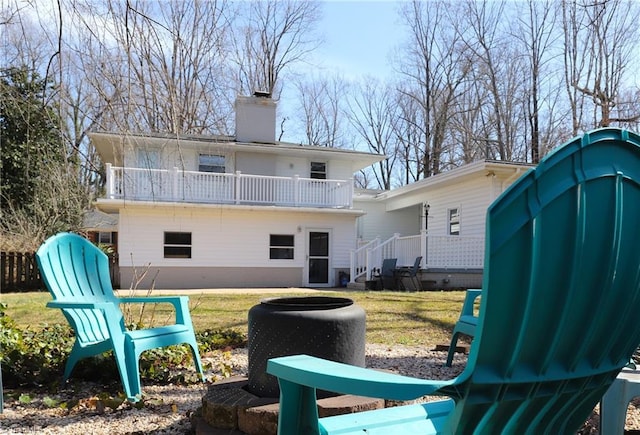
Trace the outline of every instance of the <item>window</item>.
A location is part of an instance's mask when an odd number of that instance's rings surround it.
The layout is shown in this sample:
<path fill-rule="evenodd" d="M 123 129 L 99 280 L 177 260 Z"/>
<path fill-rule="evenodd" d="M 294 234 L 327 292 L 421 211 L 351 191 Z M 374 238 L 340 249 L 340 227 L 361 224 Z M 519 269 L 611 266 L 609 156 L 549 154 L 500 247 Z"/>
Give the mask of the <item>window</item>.
<path fill-rule="evenodd" d="M 448 210 L 448 225 L 449 229 L 448 234 L 451 235 L 460 235 L 460 217 L 459 208 L 453 208 Z"/>
<path fill-rule="evenodd" d="M 225 156 L 219 155 L 203 154 L 199 154 L 199 164 L 198 171 L 202 172 L 225 173 Z"/>
<path fill-rule="evenodd" d="M 326 163 L 322 162 L 311 162 L 310 171 L 310 178 L 315 179 L 326 179 Z"/>
<path fill-rule="evenodd" d="M 164 232 L 164 258 L 191 258 L 191 246 L 192 234 L 189 232 Z"/>
<path fill-rule="evenodd" d="M 98 232 L 98 243 L 101 244 L 113 244 L 112 233 L 113 232 Z"/>
<path fill-rule="evenodd" d="M 270 259 L 281 259 L 294 260 L 294 235 L 285 235 L 271 234 L 270 237 Z"/>

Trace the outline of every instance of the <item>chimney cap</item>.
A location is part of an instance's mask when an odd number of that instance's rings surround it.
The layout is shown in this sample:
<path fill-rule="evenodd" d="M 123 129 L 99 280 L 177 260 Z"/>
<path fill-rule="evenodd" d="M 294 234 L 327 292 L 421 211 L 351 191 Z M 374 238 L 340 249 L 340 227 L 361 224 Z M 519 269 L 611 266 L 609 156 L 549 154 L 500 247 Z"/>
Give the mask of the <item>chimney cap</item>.
<path fill-rule="evenodd" d="M 267 91 L 257 90 L 255 90 L 253 95 L 256 97 L 261 98 L 271 98 L 271 93 Z"/>

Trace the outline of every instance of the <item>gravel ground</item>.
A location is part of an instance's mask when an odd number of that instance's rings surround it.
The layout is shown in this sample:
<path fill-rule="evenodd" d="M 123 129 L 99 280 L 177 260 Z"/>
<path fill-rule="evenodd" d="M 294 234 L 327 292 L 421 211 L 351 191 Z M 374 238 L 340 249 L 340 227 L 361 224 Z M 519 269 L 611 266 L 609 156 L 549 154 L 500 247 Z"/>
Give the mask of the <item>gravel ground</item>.
<path fill-rule="evenodd" d="M 47 407 L 44 394 L 32 395 L 31 403 L 23 404 L 11 398 L 6 398 L 4 413 L 0 415 L 0 434 L 75 434 L 91 435 L 110 434 L 188 434 L 191 430 L 190 416 L 200 405 L 208 384 L 185 386 L 144 386 L 145 404 L 140 410 L 126 402 L 114 410 L 96 397 L 103 391 L 99 385 L 87 383 L 75 390 L 64 390 L 50 397 L 59 401 L 80 400 L 70 411 L 56 407 Z M 445 352 L 434 352 L 415 347 L 367 345 L 367 366 L 386 369 L 412 376 L 435 379 L 451 378 L 462 372 L 466 359 L 457 355 L 452 368 L 444 368 Z M 221 352 L 204 358 L 205 366 L 216 368 L 222 365 L 230 367 L 233 375 L 247 375 L 247 349 L 235 349 L 230 354 Z M 627 429 L 639 429 L 640 425 L 639 403 L 633 402 L 627 415 Z M 596 412 L 584 426 L 581 434 L 598 434 L 598 420 Z M 210 370 L 206 373 L 209 379 L 220 379 L 220 371 Z"/>

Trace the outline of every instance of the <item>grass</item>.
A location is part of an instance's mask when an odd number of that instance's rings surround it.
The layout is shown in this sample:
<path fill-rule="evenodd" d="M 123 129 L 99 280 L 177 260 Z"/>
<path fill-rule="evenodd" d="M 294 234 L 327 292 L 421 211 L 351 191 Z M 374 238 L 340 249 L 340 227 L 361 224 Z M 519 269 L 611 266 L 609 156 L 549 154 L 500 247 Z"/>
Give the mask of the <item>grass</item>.
<path fill-rule="evenodd" d="M 327 291 L 325 295 L 351 298 L 366 311 L 367 327 L 367 342 L 389 345 L 400 344 L 412 346 L 425 346 L 431 348 L 438 344 L 448 344 L 451 332 L 460 311 L 465 293 L 461 291 L 398 292 L 342 291 Z M 284 288 L 282 293 L 265 295 L 241 293 L 211 294 L 203 294 L 195 290 L 184 291 L 190 296 L 191 315 L 196 330 L 231 328 L 247 334 L 247 314 L 250 308 L 266 297 L 292 296 Z M 40 328 L 46 324 L 67 323 L 59 310 L 46 308 L 46 303 L 51 299 L 48 293 L 42 292 L 0 294 L 0 301 L 8 305 L 6 312 L 20 327 L 33 329 Z M 158 304 L 155 309 L 147 305 L 141 322 L 147 326 L 171 322 L 173 312 L 168 305 Z M 139 312 L 140 305 L 134 303 L 131 320 L 138 322 L 140 317 Z"/>

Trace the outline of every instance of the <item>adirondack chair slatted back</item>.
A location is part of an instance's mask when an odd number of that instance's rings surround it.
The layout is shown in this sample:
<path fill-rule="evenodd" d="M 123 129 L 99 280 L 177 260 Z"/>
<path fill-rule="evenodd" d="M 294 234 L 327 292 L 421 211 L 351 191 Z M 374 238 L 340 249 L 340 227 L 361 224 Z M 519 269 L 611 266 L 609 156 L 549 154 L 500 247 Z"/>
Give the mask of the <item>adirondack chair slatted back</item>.
<path fill-rule="evenodd" d="M 78 235 L 70 233 L 66 233 L 49 239 L 39 248 L 37 258 L 43 279 L 54 300 L 61 301 L 67 300 L 93 302 L 106 302 L 113 303 L 115 309 L 110 312 L 124 326 L 124 321 L 111 285 L 107 256 L 92 243 Z M 109 339 L 109 335 L 105 321 L 105 317 L 99 310 L 73 309 L 62 310 L 81 343 L 94 343 Z"/>
<path fill-rule="evenodd" d="M 481 427 L 492 433 L 542 433 L 549 428 L 575 430 L 584 422 L 619 371 L 627 362 L 640 341 L 637 318 L 640 306 L 640 137 L 620 129 L 601 129 L 574 140 L 550 155 L 503 194 L 489 209 L 487 215 L 485 266 L 482 301 L 476 334 L 465 371 L 459 378 L 468 378 L 447 392 L 458 399 L 451 424 L 456 433 L 468 433 Z"/>

